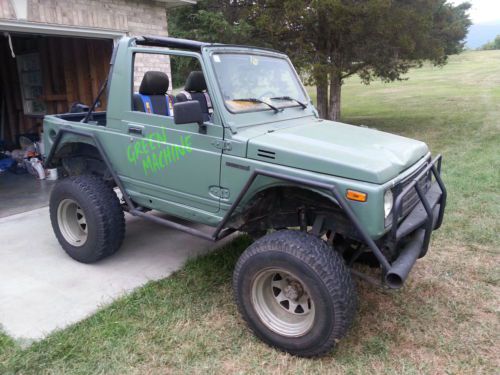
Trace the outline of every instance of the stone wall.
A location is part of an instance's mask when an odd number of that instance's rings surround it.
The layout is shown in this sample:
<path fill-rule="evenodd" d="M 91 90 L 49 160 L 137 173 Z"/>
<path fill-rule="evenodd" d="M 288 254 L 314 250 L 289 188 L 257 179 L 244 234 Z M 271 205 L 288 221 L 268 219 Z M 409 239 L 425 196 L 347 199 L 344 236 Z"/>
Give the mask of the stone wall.
<path fill-rule="evenodd" d="M 13 7 L 10 2 L 10 0 L 0 0 L 0 19 L 11 19 L 15 18 L 15 13 Z"/>
<path fill-rule="evenodd" d="M 145 73 L 149 70 L 162 71 L 167 73 L 170 79 L 171 78 L 170 65 L 170 61 L 169 56 L 165 55 L 155 54 L 150 54 L 140 53 L 136 55 L 134 61 L 134 91 L 138 92 L 139 87 L 143 77 Z M 169 86 L 169 92 L 172 93 L 172 85 Z"/>
<path fill-rule="evenodd" d="M 118 30 L 128 32 L 132 35 L 152 34 L 157 35 L 167 35 L 167 24 L 165 3 L 152 1 L 124 0 L 105 0 L 101 1 L 93 0 L 28 0 L 28 21 L 46 23 Z"/>

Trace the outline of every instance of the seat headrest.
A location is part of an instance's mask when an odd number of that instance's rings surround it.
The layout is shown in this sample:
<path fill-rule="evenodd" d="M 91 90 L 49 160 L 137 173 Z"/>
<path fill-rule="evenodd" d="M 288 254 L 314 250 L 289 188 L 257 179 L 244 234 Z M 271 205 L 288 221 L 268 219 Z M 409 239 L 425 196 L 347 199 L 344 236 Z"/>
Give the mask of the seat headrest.
<path fill-rule="evenodd" d="M 203 91 L 207 90 L 207 87 L 205 79 L 202 71 L 192 71 L 188 77 L 186 81 L 185 88 L 186 91 L 195 92 L 203 92 Z"/>
<path fill-rule="evenodd" d="M 139 89 L 139 93 L 145 95 L 164 95 L 167 93 L 169 86 L 169 80 L 168 76 L 164 72 L 158 71 L 147 71 L 143 78 Z"/>

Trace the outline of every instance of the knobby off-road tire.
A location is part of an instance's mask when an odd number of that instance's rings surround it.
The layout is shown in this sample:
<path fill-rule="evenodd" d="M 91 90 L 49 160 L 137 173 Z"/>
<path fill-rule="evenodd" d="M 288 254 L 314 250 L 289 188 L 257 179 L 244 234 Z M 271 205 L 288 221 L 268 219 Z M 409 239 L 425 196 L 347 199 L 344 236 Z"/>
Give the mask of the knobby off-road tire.
<path fill-rule="evenodd" d="M 241 256 L 236 265 L 233 277 L 233 288 L 237 306 L 244 319 L 255 334 L 267 344 L 294 355 L 309 357 L 322 355 L 332 350 L 337 340 L 345 335 L 352 322 L 356 312 L 357 302 L 355 287 L 350 273 L 341 256 L 320 239 L 304 232 L 289 230 L 282 230 L 265 236 L 253 243 Z"/>
<path fill-rule="evenodd" d="M 118 198 L 112 189 L 100 178 L 90 175 L 82 175 L 64 179 L 58 182 L 52 191 L 50 199 L 50 216 L 53 229 L 58 241 L 69 256 L 82 263 L 93 263 L 116 252 L 121 246 L 125 231 L 125 225 L 124 214 Z"/>

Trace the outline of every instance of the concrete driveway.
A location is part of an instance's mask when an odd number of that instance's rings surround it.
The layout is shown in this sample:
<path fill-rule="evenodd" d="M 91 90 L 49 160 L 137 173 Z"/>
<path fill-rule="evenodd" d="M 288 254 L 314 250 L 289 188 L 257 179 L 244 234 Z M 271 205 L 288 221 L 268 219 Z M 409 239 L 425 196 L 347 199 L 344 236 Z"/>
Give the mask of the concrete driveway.
<path fill-rule="evenodd" d="M 78 263 L 66 255 L 55 238 L 50 224 L 48 206 L 36 210 L 0 219 L 0 324 L 4 332 L 12 337 L 26 342 L 41 339 L 53 331 L 77 322 L 92 314 L 100 307 L 150 281 L 164 278 L 183 266 L 187 259 L 207 252 L 215 247 L 213 243 L 127 215 L 127 227 L 125 239 L 122 247 L 118 253 L 98 263 L 91 265 Z M 201 229 L 211 231 L 208 227 L 196 226 Z"/>

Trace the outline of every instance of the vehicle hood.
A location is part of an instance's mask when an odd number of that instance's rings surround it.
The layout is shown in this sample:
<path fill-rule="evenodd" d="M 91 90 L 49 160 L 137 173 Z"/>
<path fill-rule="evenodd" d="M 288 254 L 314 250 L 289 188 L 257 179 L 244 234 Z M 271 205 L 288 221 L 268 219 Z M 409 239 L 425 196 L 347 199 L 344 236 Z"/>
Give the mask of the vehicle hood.
<path fill-rule="evenodd" d="M 247 157 L 253 159 L 326 174 L 379 184 L 389 181 L 411 166 L 428 153 L 428 146 L 423 142 L 369 128 L 322 120 L 312 120 L 300 125 L 269 130 L 265 133 L 251 137 L 248 141 Z"/>

